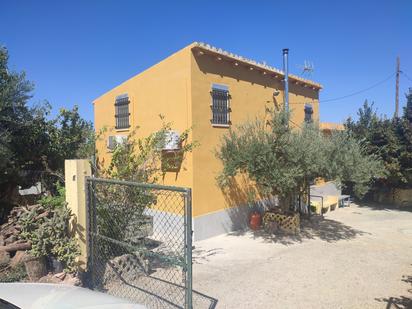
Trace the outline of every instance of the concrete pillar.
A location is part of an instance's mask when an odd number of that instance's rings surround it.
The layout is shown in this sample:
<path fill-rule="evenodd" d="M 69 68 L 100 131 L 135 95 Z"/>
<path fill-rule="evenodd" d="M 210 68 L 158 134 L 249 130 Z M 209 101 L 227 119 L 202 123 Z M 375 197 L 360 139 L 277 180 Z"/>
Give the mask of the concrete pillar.
<path fill-rule="evenodd" d="M 86 229 L 86 203 L 85 180 L 85 176 L 91 176 L 91 168 L 89 160 L 65 160 L 65 178 L 66 202 L 74 215 L 73 226 L 79 243 L 81 254 L 78 259 L 79 265 L 81 270 L 85 270 L 87 263 L 87 252 Z"/>

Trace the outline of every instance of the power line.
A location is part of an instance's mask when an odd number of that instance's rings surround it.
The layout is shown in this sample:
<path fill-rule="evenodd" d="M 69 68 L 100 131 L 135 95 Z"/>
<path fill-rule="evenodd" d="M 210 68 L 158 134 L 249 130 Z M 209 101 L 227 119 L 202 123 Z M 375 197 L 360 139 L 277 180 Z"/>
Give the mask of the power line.
<path fill-rule="evenodd" d="M 384 79 L 368 87 L 350 94 L 335 98 L 331 99 L 324 100 L 320 100 L 319 103 L 327 102 L 331 102 L 340 100 L 365 92 L 378 86 L 384 83 L 389 80 L 394 76 L 395 76 L 397 72 L 394 72 Z M 411 79 L 405 72 L 401 71 L 398 72 L 402 73 L 408 80 L 412 81 L 412 77 Z M 289 118 L 289 122 L 293 124 L 299 128 L 302 129 L 302 127 L 291 120 Z M 289 104 L 307 104 L 307 102 L 289 102 Z"/>
<path fill-rule="evenodd" d="M 402 73 L 408 80 L 412 82 L 412 78 L 409 77 L 405 72 L 401 71 L 401 75 Z"/>
<path fill-rule="evenodd" d="M 323 100 L 319 100 L 319 103 L 330 102 L 332 102 L 340 100 L 357 95 L 367 91 L 376 87 L 391 79 L 392 77 L 396 75 L 396 71 L 395 73 L 393 73 L 383 80 L 368 87 L 358 91 L 339 97 Z M 289 102 L 289 104 L 302 104 L 313 103 L 308 101 L 309 102 Z M 408 79 L 412 81 L 412 79 L 405 74 L 405 73 L 401 71 Z"/>
<path fill-rule="evenodd" d="M 391 74 L 383 80 L 372 85 L 364 89 L 351 93 L 350 94 L 335 98 L 323 100 L 320 100 L 319 103 L 322 103 L 336 101 L 340 100 L 357 95 L 367 91 L 376 87 L 391 79 L 394 75 L 395 77 L 396 72 L 395 72 Z"/>

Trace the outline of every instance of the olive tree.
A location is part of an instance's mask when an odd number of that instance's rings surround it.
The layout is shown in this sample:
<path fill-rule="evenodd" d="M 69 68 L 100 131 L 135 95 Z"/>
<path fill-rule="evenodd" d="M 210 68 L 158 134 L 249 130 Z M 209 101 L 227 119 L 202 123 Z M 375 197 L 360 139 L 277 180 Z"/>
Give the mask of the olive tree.
<path fill-rule="evenodd" d="M 254 181 L 262 194 L 278 196 L 284 208 L 289 208 L 291 195 L 304 192 L 310 182 L 319 177 L 352 184 L 355 189 L 355 193 L 360 197 L 365 194 L 371 182 L 376 178 L 384 177 L 384 169 L 381 161 L 376 155 L 367 153 L 361 142 L 355 139 L 346 132 L 336 132 L 330 136 L 324 136 L 316 124 L 310 123 L 305 124 L 300 128 L 293 128 L 288 125 L 289 114 L 283 111 L 277 112 L 272 111 L 272 118 L 268 121 L 258 119 L 244 123 L 228 132 L 223 138 L 216 156 L 223 162 L 223 169 L 218 177 L 219 184 L 223 187 L 230 185 L 230 179 L 239 174 L 246 174 L 250 180 Z"/>

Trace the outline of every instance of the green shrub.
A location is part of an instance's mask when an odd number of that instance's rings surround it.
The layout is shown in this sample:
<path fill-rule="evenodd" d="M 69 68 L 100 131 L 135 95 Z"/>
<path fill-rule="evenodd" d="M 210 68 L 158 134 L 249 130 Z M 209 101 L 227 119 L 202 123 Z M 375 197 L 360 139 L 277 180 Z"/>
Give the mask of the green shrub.
<path fill-rule="evenodd" d="M 350 118 L 345 123 L 346 130 L 356 139 L 363 142 L 366 152 L 370 154 L 377 154 L 388 172 L 388 177 L 381 179 L 374 184 L 374 190 L 378 191 L 396 188 L 412 188 L 412 89 L 411 87 L 406 97 L 407 99 L 406 106 L 401 117 L 388 118 L 385 116 L 378 115 L 373 103 L 369 104 L 366 100 L 363 105 L 358 111 L 358 119 L 354 120 Z"/>
<path fill-rule="evenodd" d="M 167 141 L 167 134 L 172 128 L 172 124 L 165 122 L 163 116 L 159 114 L 162 124 L 159 130 L 144 137 L 137 137 L 137 128 L 128 135 L 125 142 L 116 146 L 112 153 L 110 162 L 107 166 L 97 165 L 97 172 L 100 177 L 111 179 L 117 179 L 143 183 L 158 183 L 167 172 L 172 171 L 178 173 L 186 154 L 192 151 L 199 144 L 190 140 L 190 128 L 181 133 L 179 137 L 180 149 L 170 157 L 166 157 L 162 149 Z M 144 217 L 144 211 L 156 203 L 158 194 L 156 191 L 140 187 L 100 183 L 96 183 L 93 188 L 96 207 L 97 226 L 99 234 L 123 242 L 129 241 L 129 234 L 127 230 L 132 226 L 137 230 Z M 109 257 L 122 254 L 124 249 L 121 245 L 110 243 L 104 240 L 99 240 L 97 247 L 100 252 Z"/>
<path fill-rule="evenodd" d="M 20 216 L 19 223 L 22 229 L 20 237 L 31 242 L 32 248 L 29 253 L 36 257 L 49 256 L 53 256 L 63 264 L 65 271 L 72 272 L 76 270 L 76 258 L 80 252 L 76 239 L 74 237 L 70 227 L 70 221 L 72 217 L 71 211 L 67 208 L 65 200 L 65 190 L 61 185 L 57 185 L 58 193 L 56 196 L 45 197 L 41 199 L 39 206 L 33 207 Z"/>
<path fill-rule="evenodd" d="M 22 281 L 27 278 L 27 275 L 24 264 L 20 264 L 15 267 L 16 268 L 11 268 L 5 269 L 0 271 L 0 282 L 4 283 L 13 282 L 18 282 Z"/>

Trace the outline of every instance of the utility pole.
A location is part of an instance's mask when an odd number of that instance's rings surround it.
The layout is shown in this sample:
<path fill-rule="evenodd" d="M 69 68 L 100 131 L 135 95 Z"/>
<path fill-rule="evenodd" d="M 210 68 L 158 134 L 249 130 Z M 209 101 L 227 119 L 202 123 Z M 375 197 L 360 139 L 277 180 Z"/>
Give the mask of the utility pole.
<path fill-rule="evenodd" d="M 396 74 L 396 89 L 395 106 L 395 118 L 398 118 L 399 110 L 399 86 L 400 68 L 400 59 L 398 55 L 397 59 Z"/>

